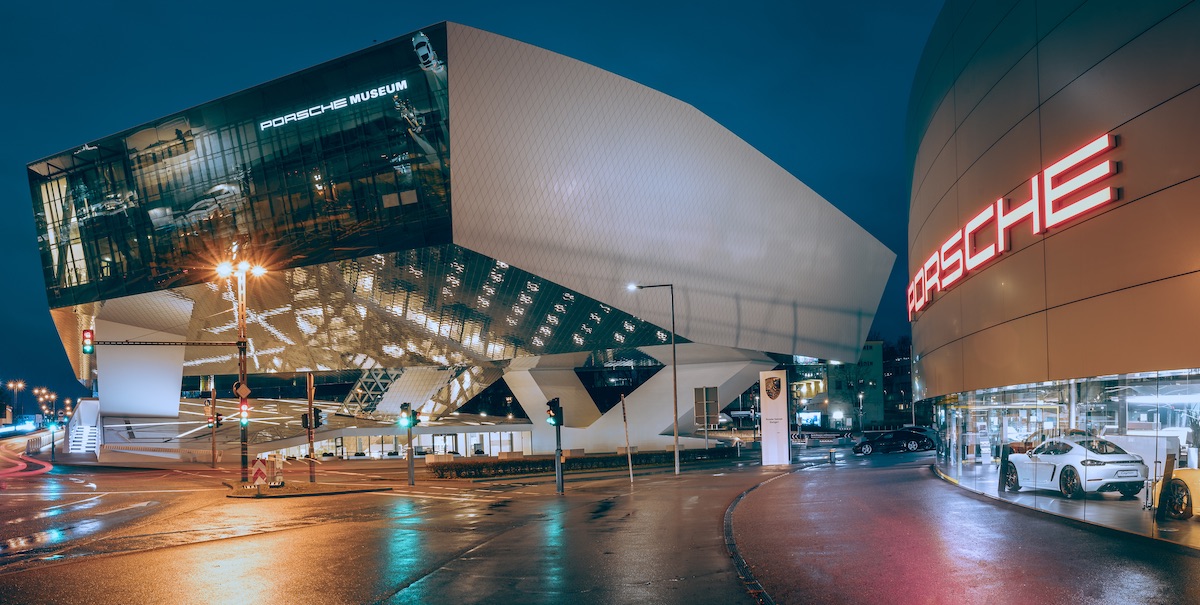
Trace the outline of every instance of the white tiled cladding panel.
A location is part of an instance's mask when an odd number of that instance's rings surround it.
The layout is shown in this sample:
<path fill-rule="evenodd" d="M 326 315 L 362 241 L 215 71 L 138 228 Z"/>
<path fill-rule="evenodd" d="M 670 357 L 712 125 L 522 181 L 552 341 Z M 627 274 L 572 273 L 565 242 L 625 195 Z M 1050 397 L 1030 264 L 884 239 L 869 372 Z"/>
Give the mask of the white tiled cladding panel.
<path fill-rule="evenodd" d="M 448 24 L 448 76 L 450 88 L 454 242 L 544 277 L 661 326 L 671 325 L 667 289 L 629 293 L 626 283 L 675 283 L 678 333 L 690 340 L 750 349 L 855 360 L 874 315 L 895 255 L 797 179 L 691 106 L 598 68 L 519 42 L 456 24 Z"/>

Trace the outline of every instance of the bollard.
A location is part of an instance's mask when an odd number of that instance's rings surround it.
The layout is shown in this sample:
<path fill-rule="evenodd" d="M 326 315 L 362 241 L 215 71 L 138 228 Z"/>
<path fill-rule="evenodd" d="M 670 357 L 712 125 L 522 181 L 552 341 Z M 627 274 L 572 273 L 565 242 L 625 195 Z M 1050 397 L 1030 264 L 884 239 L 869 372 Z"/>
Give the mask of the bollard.
<path fill-rule="evenodd" d="M 829 450 L 828 459 L 829 463 L 834 464 L 836 463 L 836 459 L 835 455 L 836 451 L 833 447 Z"/>

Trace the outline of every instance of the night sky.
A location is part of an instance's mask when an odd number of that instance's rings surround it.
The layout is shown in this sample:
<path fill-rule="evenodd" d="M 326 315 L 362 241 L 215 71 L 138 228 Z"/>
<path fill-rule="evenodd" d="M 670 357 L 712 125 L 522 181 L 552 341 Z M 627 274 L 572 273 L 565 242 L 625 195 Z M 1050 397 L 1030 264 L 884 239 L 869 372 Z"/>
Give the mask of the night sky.
<path fill-rule="evenodd" d="M 23 378 L 29 387 L 46 386 L 67 398 L 88 394 L 75 380 L 49 315 L 34 230 L 26 163 L 448 19 L 499 34 L 592 64 L 689 103 L 748 142 L 836 206 L 899 255 L 873 328 L 888 341 L 910 334 L 905 311 L 907 215 L 910 171 L 904 156 L 904 119 L 913 72 L 942 0 L 683 2 L 600 2 L 577 7 L 561 2 L 389 2 L 227 1 L 189 2 L 74 0 L 49 4 L 21 2 L 5 5 L 0 33 L 2 139 L 0 147 L 0 244 L 7 276 L 0 316 L 0 380 Z"/>

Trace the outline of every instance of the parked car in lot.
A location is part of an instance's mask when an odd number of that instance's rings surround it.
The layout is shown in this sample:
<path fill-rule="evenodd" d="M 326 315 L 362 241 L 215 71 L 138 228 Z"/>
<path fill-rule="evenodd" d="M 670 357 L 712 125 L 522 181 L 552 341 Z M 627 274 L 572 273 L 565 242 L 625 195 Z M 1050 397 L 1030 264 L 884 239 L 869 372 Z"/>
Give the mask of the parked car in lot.
<path fill-rule="evenodd" d="M 901 429 L 917 433 L 927 437 L 936 444 L 940 439 L 940 434 L 935 428 L 913 425 L 904 425 Z"/>
<path fill-rule="evenodd" d="M 908 430 L 895 430 L 866 435 L 853 447 L 853 451 L 858 454 L 869 455 L 876 452 L 915 451 L 933 449 L 935 445 L 935 441 L 924 435 Z"/>
<path fill-rule="evenodd" d="M 1027 453 L 1010 454 L 1003 469 L 1005 489 L 1015 492 L 1023 487 L 1058 490 L 1066 498 L 1080 498 L 1089 493 L 1118 491 L 1124 496 L 1134 496 L 1142 490 L 1148 475 L 1148 468 L 1140 457 L 1129 453 L 1113 442 L 1097 437 L 1088 437 L 1075 440 L 1068 438 L 1050 438 Z"/>

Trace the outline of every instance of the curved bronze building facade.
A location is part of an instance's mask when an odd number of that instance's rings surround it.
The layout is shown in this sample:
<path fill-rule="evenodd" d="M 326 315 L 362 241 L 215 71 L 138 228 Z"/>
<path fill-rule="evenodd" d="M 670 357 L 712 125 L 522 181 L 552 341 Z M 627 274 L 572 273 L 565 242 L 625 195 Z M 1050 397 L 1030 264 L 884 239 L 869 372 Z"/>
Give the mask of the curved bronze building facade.
<path fill-rule="evenodd" d="M 1200 243 L 1193 234 L 1200 221 L 1200 49 L 1200 6 L 1189 2 L 1125 3 L 1039 0 L 980 2 L 949 0 L 933 29 L 915 78 L 908 116 L 909 150 L 913 173 L 910 203 L 908 307 L 913 328 L 914 398 L 933 407 L 947 446 L 947 467 L 958 470 L 968 462 L 999 463 L 1004 444 L 1075 430 L 1111 439 L 1142 455 L 1153 472 L 1160 472 L 1168 452 L 1186 461 L 1200 413 L 1200 314 Z M 979 480 L 996 486 L 996 474 Z"/>

